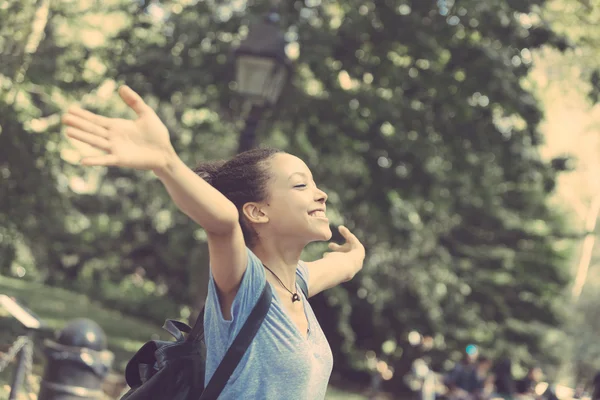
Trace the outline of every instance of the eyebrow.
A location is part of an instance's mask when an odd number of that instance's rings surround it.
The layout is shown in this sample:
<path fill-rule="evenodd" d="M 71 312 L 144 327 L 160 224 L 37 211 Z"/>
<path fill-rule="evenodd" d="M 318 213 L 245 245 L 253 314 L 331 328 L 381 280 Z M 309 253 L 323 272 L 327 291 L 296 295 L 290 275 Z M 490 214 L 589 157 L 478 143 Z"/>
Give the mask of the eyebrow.
<path fill-rule="evenodd" d="M 309 179 L 308 175 L 306 173 L 302 172 L 295 172 L 293 173 L 289 176 L 288 180 L 291 180 L 294 176 L 295 175 L 300 175 L 305 178 L 308 179 Z"/>

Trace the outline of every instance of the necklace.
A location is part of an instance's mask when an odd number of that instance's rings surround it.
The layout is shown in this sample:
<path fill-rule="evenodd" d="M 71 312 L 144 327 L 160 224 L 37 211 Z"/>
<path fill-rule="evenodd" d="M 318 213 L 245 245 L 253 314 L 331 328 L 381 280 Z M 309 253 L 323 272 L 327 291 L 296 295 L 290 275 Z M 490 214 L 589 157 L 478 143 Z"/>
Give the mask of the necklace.
<path fill-rule="evenodd" d="M 292 296 L 291 301 L 292 299 L 292 303 L 297 302 L 295 301 L 300 301 L 300 298 L 297 292 L 297 290 L 295 293 L 288 289 L 276 274 L 265 265 L 263 263 L 263 265 L 278 281 L 285 290 L 289 292 Z"/>

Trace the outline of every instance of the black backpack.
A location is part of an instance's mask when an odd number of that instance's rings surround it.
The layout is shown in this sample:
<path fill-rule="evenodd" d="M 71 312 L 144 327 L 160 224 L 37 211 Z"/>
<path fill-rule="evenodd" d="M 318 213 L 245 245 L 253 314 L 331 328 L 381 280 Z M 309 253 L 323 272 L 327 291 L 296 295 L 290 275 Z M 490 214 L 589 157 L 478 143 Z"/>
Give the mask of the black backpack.
<path fill-rule="evenodd" d="M 131 388 L 120 400 L 216 400 L 245 353 L 261 325 L 271 305 L 272 293 L 270 285 L 266 283 L 259 299 L 210 380 L 205 388 L 204 381 L 206 358 L 206 347 L 204 337 L 204 307 L 200 313 L 193 328 L 181 322 L 168 319 L 162 327 L 177 339 L 173 341 L 152 340 L 144 344 L 129 361 L 126 367 L 125 376 L 127 383 Z M 297 276 L 297 282 L 306 298 L 308 298 L 308 290 L 304 281 Z"/>

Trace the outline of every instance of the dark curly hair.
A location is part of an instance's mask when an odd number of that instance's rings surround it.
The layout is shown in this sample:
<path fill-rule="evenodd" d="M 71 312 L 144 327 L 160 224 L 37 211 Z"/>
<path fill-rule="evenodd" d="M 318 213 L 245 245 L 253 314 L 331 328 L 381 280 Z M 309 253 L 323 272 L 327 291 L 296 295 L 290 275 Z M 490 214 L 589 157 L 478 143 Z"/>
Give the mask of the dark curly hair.
<path fill-rule="evenodd" d="M 242 208 L 247 202 L 258 202 L 265 201 L 268 196 L 266 185 L 271 176 L 265 164 L 276 154 L 284 152 L 274 148 L 257 148 L 238 154 L 228 161 L 221 161 L 201 163 L 194 169 L 195 173 L 201 177 L 231 201 L 239 211 L 239 219 L 246 245 L 250 247 L 255 244 L 257 237 L 256 233 L 244 216 Z"/>

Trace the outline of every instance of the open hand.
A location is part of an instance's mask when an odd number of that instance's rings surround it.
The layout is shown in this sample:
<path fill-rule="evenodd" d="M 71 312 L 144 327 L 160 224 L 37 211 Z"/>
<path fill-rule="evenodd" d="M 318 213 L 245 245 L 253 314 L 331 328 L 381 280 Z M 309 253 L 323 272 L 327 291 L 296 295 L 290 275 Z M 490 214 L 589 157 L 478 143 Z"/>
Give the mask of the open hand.
<path fill-rule="evenodd" d="M 346 253 L 351 256 L 353 260 L 354 260 L 362 266 L 362 263 L 365 257 L 365 248 L 359 240 L 349 229 L 344 226 L 339 226 L 339 231 L 346 241 L 343 245 L 331 242 L 328 246 L 332 252 L 323 254 L 325 258 L 326 257 L 341 253 Z"/>
<path fill-rule="evenodd" d="M 321 259 L 311 262 L 305 263 L 309 271 L 309 288 L 310 296 L 314 296 L 324 290 L 326 290 L 351 279 L 362 269 L 365 256 L 365 249 L 361 242 L 345 226 L 339 226 L 339 233 L 345 238 L 345 243 L 341 245 L 334 243 L 329 243 L 329 248 L 332 252 L 326 252 Z"/>
<path fill-rule="evenodd" d="M 81 160 L 81 165 L 98 166 L 117 166 L 148 170 L 155 170 L 165 167 L 174 151 L 170 142 L 168 130 L 153 110 L 144 102 L 140 96 L 127 86 L 121 86 L 119 90 L 119 95 L 123 100 L 139 117 L 135 120 L 130 120 L 118 118 L 108 118 L 77 107 L 70 108 L 61 120 L 67 127 L 65 133 L 69 137 L 92 146 L 105 152 L 103 155 L 86 157 Z"/>

